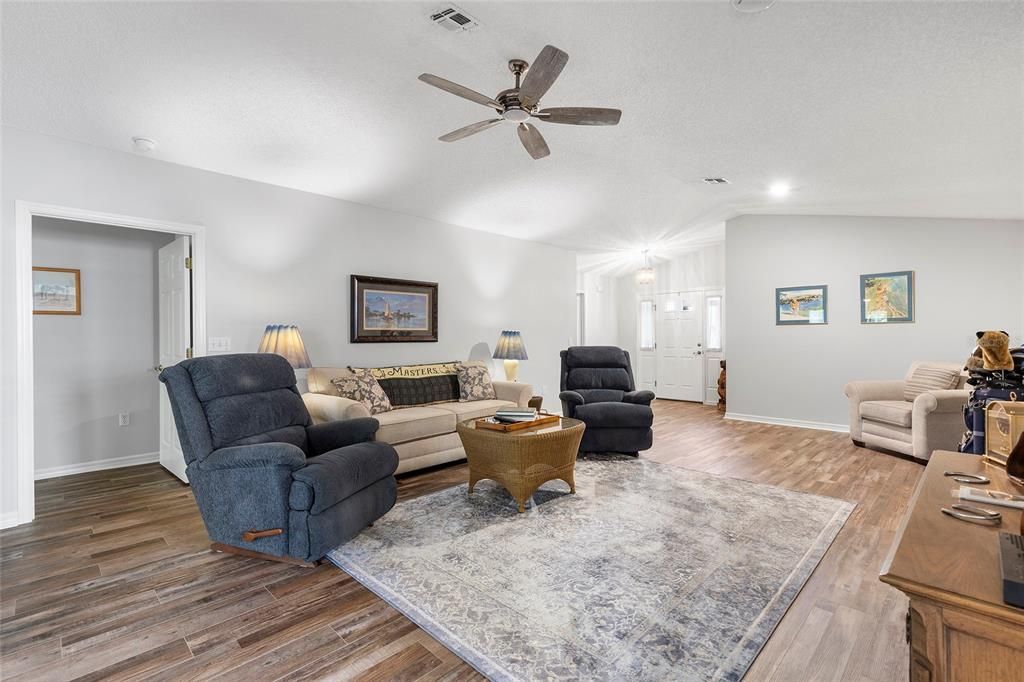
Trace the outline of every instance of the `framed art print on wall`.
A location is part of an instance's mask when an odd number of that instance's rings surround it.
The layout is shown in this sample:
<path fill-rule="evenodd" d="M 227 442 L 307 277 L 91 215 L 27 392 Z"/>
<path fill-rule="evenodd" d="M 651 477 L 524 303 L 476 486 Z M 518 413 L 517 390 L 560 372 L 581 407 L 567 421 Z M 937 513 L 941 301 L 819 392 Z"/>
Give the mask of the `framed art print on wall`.
<path fill-rule="evenodd" d="M 781 288 L 776 288 L 775 299 L 776 325 L 780 326 L 795 325 L 808 325 L 827 324 L 828 290 L 827 285 L 805 286 Z"/>
<path fill-rule="evenodd" d="M 914 271 L 899 271 L 884 273 L 860 275 L 861 313 L 861 323 L 866 324 L 905 323 L 914 321 L 914 297 Z"/>
<path fill-rule="evenodd" d="M 350 323 L 350 342 L 355 343 L 396 342 L 436 342 L 438 338 L 438 283 L 355 275 L 351 275 Z"/>
<path fill-rule="evenodd" d="M 50 315 L 81 315 L 81 297 L 80 270 L 67 268 L 32 267 L 32 282 L 33 314 Z"/>

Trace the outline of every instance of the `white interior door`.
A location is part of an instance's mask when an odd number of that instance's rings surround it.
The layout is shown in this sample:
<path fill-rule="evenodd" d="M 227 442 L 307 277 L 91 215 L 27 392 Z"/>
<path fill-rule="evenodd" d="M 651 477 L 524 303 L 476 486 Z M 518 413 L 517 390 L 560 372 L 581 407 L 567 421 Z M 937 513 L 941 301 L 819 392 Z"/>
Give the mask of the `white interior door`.
<path fill-rule="evenodd" d="M 703 379 L 704 372 L 703 362 L 701 314 L 701 292 L 659 294 L 656 310 L 656 368 L 657 393 L 659 397 L 678 400 L 703 401 L 704 394 Z"/>
<path fill-rule="evenodd" d="M 191 298 L 191 279 L 187 264 L 190 254 L 189 236 L 178 236 L 174 241 L 159 250 L 158 264 L 159 292 L 159 368 L 172 366 L 185 359 L 190 353 L 192 331 Z M 160 382 L 160 464 L 183 481 L 187 482 L 184 457 L 179 440 L 165 386 Z"/>

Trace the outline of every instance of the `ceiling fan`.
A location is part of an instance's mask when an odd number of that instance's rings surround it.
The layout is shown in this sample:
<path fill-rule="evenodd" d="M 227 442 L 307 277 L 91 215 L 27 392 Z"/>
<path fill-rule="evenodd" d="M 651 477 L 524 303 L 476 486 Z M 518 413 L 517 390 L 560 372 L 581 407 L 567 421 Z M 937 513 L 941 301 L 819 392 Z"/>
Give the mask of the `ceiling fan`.
<path fill-rule="evenodd" d="M 419 80 L 450 93 L 494 109 L 499 117 L 474 123 L 441 136 L 439 141 L 454 142 L 507 121 L 515 123 L 520 141 L 534 160 L 549 156 L 550 151 L 541 133 L 528 121 L 532 118 L 553 123 L 576 125 L 617 125 L 621 116 L 621 109 L 570 107 L 538 109 L 540 100 L 557 78 L 568 61 L 568 54 L 548 44 L 541 51 L 532 66 L 522 59 L 511 59 L 507 65 L 515 77 L 515 87 L 501 91 L 493 98 L 432 74 L 420 74 Z"/>

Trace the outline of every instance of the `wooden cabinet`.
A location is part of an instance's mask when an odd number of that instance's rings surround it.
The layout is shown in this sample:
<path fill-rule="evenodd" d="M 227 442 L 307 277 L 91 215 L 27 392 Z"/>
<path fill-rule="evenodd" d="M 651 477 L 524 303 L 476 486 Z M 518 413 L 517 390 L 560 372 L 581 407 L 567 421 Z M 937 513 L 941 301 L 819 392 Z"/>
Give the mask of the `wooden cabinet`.
<path fill-rule="evenodd" d="M 1024 610 L 1003 604 L 998 549 L 997 531 L 1019 532 L 1021 511 L 996 507 L 1004 516 L 1001 528 L 973 525 L 943 515 L 940 509 L 953 503 L 951 491 L 960 485 L 942 474 L 953 470 L 984 474 L 992 479 L 991 489 L 1018 493 L 1000 467 L 986 463 L 981 457 L 947 452 L 935 452 L 930 461 L 882 571 L 881 580 L 905 592 L 910 600 L 906 632 L 910 645 L 909 678 L 912 682 L 1024 682 Z"/>

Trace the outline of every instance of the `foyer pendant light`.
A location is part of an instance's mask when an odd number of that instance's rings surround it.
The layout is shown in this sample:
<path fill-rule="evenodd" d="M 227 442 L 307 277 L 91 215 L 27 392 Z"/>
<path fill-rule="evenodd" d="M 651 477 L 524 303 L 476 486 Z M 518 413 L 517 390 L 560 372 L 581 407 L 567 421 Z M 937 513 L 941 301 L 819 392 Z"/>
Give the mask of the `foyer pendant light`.
<path fill-rule="evenodd" d="M 648 249 L 642 251 L 643 257 L 643 266 L 636 272 L 636 279 L 638 284 L 652 284 L 655 280 L 655 269 L 649 265 Z"/>

